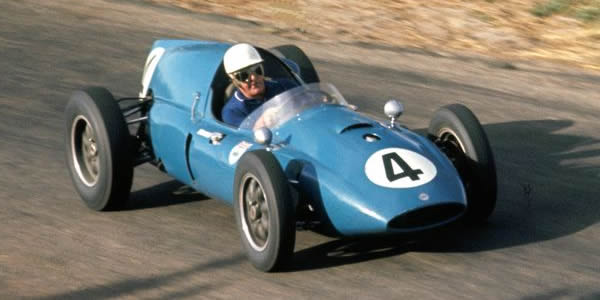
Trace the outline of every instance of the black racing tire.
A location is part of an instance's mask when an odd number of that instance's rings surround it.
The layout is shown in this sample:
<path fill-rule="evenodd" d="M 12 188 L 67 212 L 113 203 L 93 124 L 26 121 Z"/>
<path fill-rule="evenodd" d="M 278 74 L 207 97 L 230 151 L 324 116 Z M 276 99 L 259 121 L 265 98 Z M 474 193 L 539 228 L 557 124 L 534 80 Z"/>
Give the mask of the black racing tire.
<path fill-rule="evenodd" d="M 127 125 L 118 104 L 111 93 L 107 89 L 100 87 L 89 87 L 73 93 L 65 109 L 66 125 L 66 161 L 71 178 L 77 191 L 86 205 L 93 210 L 110 210 L 119 208 L 128 198 L 132 184 L 133 170 L 131 140 Z"/>
<path fill-rule="evenodd" d="M 284 56 L 284 57 L 293 61 L 300 67 L 300 76 L 305 83 L 311 83 L 320 82 L 320 80 L 316 70 L 310 59 L 308 57 L 300 48 L 294 45 L 282 45 L 271 48 L 274 50 Z"/>
<path fill-rule="evenodd" d="M 492 213 L 496 205 L 497 189 L 496 169 L 492 151 L 487 137 L 480 123 L 474 114 L 465 106 L 458 104 L 452 104 L 440 108 L 434 115 L 430 123 L 428 131 L 429 138 L 434 141 L 451 160 L 459 173 L 467 195 L 467 210 L 463 218 L 465 222 L 473 224 L 481 223 L 487 220 Z"/>
<path fill-rule="evenodd" d="M 295 225 L 295 209 L 286 177 L 281 167 L 273 154 L 265 150 L 259 150 L 245 153 L 240 160 L 235 173 L 233 206 L 238 228 L 240 232 L 243 246 L 251 263 L 258 269 L 267 272 L 281 270 L 289 263 L 293 255 L 296 234 Z"/>

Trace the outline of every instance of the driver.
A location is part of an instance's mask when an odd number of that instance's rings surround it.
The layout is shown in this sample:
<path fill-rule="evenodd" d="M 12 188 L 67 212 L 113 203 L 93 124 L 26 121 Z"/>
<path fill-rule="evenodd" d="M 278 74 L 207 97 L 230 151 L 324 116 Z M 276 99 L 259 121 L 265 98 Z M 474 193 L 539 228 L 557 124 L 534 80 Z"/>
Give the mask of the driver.
<path fill-rule="evenodd" d="M 229 48 L 224 55 L 224 67 L 225 71 L 232 81 L 236 89 L 222 109 L 222 118 L 225 123 L 238 127 L 247 116 L 267 100 L 297 85 L 293 81 L 286 79 L 272 80 L 274 79 L 268 79 L 264 76 L 263 59 L 255 48 L 249 44 L 244 43 L 240 43 Z"/>

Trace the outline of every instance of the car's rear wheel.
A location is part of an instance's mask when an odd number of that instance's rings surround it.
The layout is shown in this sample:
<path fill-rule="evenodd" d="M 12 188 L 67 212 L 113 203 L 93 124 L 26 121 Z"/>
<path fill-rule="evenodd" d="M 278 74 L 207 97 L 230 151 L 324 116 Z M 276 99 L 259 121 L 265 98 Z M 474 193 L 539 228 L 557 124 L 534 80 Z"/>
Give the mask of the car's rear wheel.
<path fill-rule="evenodd" d="M 300 76 L 305 83 L 309 83 L 320 82 L 319 77 L 316 70 L 314 66 L 306 54 L 298 47 L 294 45 L 280 45 L 282 46 L 273 47 L 271 50 L 278 52 L 286 58 L 292 60 L 299 66 L 300 70 Z"/>
<path fill-rule="evenodd" d="M 241 159 L 235 172 L 234 193 L 234 210 L 243 245 L 249 259 L 256 268 L 263 271 L 275 271 L 284 267 L 292 258 L 295 241 L 295 224 L 293 200 L 290 195 L 289 187 L 285 175 L 278 162 L 272 154 L 264 150 L 259 150 L 246 153 Z"/>
<path fill-rule="evenodd" d="M 434 115 L 430 123 L 428 131 L 429 136 L 451 160 L 458 172 L 465 187 L 468 205 L 464 220 L 470 223 L 479 223 L 485 221 L 495 209 L 497 188 L 495 164 L 492 152 L 486 135 L 480 123 L 473 113 L 465 106 L 458 104 L 452 104 L 440 108 Z"/>
<path fill-rule="evenodd" d="M 132 182 L 133 173 L 131 139 L 126 123 L 117 102 L 109 91 L 100 87 L 90 87 L 83 90 L 74 92 L 71 97 L 65 111 L 66 119 L 66 159 L 69 172 L 76 189 L 87 206 L 95 210 L 105 210 L 118 208 L 128 197 Z"/>

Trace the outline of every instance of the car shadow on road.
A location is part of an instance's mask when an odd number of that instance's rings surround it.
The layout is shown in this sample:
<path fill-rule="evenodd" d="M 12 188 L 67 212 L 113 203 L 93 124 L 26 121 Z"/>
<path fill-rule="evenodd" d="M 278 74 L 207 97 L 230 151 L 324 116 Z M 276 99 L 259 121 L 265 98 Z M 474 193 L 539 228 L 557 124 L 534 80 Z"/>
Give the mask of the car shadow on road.
<path fill-rule="evenodd" d="M 132 192 L 128 200 L 122 210 L 135 210 L 176 205 L 192 202 L 206 200 L 210 198 L 188 186 L 176 180 L 171 180 L 136 191 Z"/>
<path fill-rule="evenodd" d="M 303 249 L 294 253 L 293 261 L 285 271 L 290 272 L 303 271 L 327 268 L 343 265 L 353 264 L 376 259 L 401 255 L 418 249 L 420 241 L 423 240 L 423 236 L 412 236 L 391 236 L 371 237 L 349 238 L 342 238 L 329 241 L 318 245 Z M 433 234 L 431 231 L 427 236 Z"/>
<path fill-rule="evenodd" d="M 600 192 L 598 181 L 600 177 L 600 139 L 566 133 L 575 122 L 568 120 L 530 120 L 483 125 L 495 155 L 498 178 L 498 198 L 495 212 L 485 224 L 471 225 L 457 224 L 422 235 L 361 239 L 338 239 L 297 251 L 291 271 L 310 270 L 360 262 L 385 257 L 389 257 L 413 251 L 446 253 L 455 252 L 465 253 L 499 249 L 550 240 L 573 234 L 597 223 L 600 219 L 600 203 L 597 199 Z"/>

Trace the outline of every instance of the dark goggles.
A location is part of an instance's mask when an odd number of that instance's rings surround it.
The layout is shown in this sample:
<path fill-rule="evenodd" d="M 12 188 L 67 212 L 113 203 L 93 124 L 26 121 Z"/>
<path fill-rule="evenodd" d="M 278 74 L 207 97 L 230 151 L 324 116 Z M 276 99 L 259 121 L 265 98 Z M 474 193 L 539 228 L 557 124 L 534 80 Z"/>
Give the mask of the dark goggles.
<path fill-rule="evenodd" d="M 232 73 L 234 79 L 240 82 L 248 82 L 250 78 L 251 74 L 254 74 L 262 76 L 264 74 L 264 70 L 262 64 L 257 64 L 252 66 L 251 66 L 241 70 L 237 72 Z"/>

